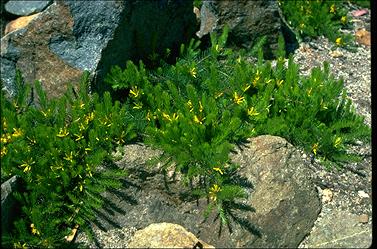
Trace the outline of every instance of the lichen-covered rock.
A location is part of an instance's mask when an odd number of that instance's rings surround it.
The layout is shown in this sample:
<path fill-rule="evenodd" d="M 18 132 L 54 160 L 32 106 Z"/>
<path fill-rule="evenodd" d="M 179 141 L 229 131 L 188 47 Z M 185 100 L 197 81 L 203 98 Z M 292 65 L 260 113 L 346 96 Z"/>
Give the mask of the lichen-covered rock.
<path fill-rule="evenodd" d="M 214 247 L 196 238 L 192 233 L 187 231 L 184 227 L 176 224 L 166 223 L 158 223 L 156 224 L 152 224 L 142 230 L 136 231 L 129 244 L 128 243 L 128 248 L 214 248 Z"/>
<path fill-rule="evenodd" d="M 243 48 L 251 48 L 263 36 L 267 36 L 267 41 L 264 48 L 264 53 L 267 58 L 272 58 L 277 48 L 277 44 L 279 35 L 283 35 L 286 41 L 293 49 L 299 46 L 294 45 L 297 41 L 294 34 L 287 26 L 281 13 L 278 4 L 276 0 L 263 0 L 257 1 L 241 0 L 235 1 L 225 0 L 203 0 L 201 11 L 201 22 L 200 29 L 196 34 L 200 38 L 213 32 L 220 33 L 226 24 L 229 28 L 229 33 L 228 44 Z"/>
<path fill-rule="evenodd" d="M 64 93 L 68 83 L 77 84 L 84 70 L 88 70 L 93 80 L 92 90 L 102 91 L 106 88 L 103 84 L 103 79 L 113 65 L 125 66 L 127 60 L 133 60 L 146 59 L 151 53 L 162 53 L 167 48 L 178 49 L 179 45 L 189 40 L 195 32 L 195 16 L 192 10 L 192 3 L 187 1 L 77 1 L 62 0 L 56 1 L 25 26 L 8 34 L 1 39 L 1 79 L 3 80 L 5 89 L 11 97 L 15 95 L 14 80 L 16 68 L 20 69 L 27 83 L 31 83 L 39 79 L 50 98 L 60 96 Z"/>

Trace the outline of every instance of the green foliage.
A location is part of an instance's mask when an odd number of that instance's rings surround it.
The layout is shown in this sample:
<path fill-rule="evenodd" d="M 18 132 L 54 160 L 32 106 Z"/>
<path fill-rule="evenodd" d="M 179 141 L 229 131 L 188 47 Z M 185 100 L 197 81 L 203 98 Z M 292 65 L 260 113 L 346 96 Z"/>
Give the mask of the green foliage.
<path fill-rule="evenodd" d="M 204 0 L 194 0 L 193 2 L 193 6 L 199 8 L 200 9 L 202 5 L 202 1 Z"/>
<path fill-rule="evenodd" d="M 89 223 L 95 216 L 95 211 L 101 207 L 103 202 L 99 194 L 110 188 L 120 188 L 120 183 L 117 179 L 126 175 L 124 171 L 110 168 L 100 169 L 100 165 L 111 160 L 110 152 L 117 146 L 129 141 L 135 136 L 132 126 L 127 124 L 124 119 L 126 110 L 119 102 L 112 103 L 109 93 L 105 93 L 102 101 L 95 93 L 92 97 L 87 93 L 88 75 L 84 75 L 78 94 L 71 86 L 65 96 L 59 99 L 52 100 L 48 99 L 39 82 L 35 83 L 32 91 L 30 86 L 24 83 L 21 75 L 17 72 L 17 95 L 14 102 L 9 102 L 2 94 L 1 117 L 1 169 L 2 177 L 17 175 L 21 177 L 22 191 L 14 195 L 20 204 L 21 214 L 15 222 L 15 229 L 4 238 L 2 246 L 8 247 L 24 244 L 29 247 L 56 247 L 63 246 L 65 242 L 64 237 L 68 235 L 74 227 L 78 225 L 83 228 L 88 227 Z M 29 92 L 35 92 L 38 97 L 38 103 L 31 103 Z"/>
<path fill-rule="evenodd" d="M 354 39 L 352 35 L 340 32 L 340 29 L 348 29 L 352 27 L 351 18 L 347 13 L 347 11 L 344 6 L 344 2 L 340 1 L 322 0 L 279 0 L 279 4 L 285 17 L 290 25 L 295 29 L 300 38 L 310 37 L 313 38 L 323 35 L 338 46 L 352 48 Z"/>
<path fill-rule="evenodd" d="M 358 5 L 361 7 L 366 8 L 370 8 L 371 2 L 371 0 L 350 0 L 350 2 Z"/>
<path fill-rule="evenodd" d="M 228 221 L 226 207 L 238 200 L 246 198 L 245 191 L 230 177 L 236 170 L 236 166 L 230 163 L 229 155 L 234 146 L 247 138 L 262 134 L 278 135 L 286 138 L 295 145 L 299 145 L 323 160 L 324 164 L 338 165 L 347 160 L 354 159 L 356 155 L 347 155 L 346 147 L 357 139 L 369 139 L 370 129 L 363 123 L 363 119 L 355 113 L 346 95 L 342 94 L 343 84 L 341 80 L 336 80 L 330 75 L 328 65 L 324 64 L 324 69 L 314 69 L 309 77 L 301 77 L 298 72 L 298 67 L 290 57 L 286 68 L 283 38 L 279 39 L 279 47 L 277 64 L 273 68 L 270 62 L 264 62 L 261 50 L 257 53 L 259 58 L 257 65 L 251 65 L 242 56 L 225 47 L 227 32 L 227 28 L 220 37 L 211 36 L 211 47 L 203 53 L 197 49 L 199 44 L 192 41 L 188 47 L 182 46 L 181 56 L 174 65 L 164 64 L 155 70 L 146 70 L 142 62 L 137 66 L 129 61 L 125 70 L 115 67 L 108 76 L 106 82 L 112 85 L 114 89 L 122 89 L 129 93 L 124 100 L 129 109 L 135 110 L 140 116 L 144 115 L 144 120 L 138 119 L 137 122 L 144 122 L 145 130 L 144 136 L 145 142 L 163 150 L 164 154 L 161 159 L 167 167 L 173 164 L 176 171 L 182 173 L 186 181 L 192 187 L 194 195 L 207 196 L 211 201 L 209 210 L 216 208 L 224 224 Z"/>

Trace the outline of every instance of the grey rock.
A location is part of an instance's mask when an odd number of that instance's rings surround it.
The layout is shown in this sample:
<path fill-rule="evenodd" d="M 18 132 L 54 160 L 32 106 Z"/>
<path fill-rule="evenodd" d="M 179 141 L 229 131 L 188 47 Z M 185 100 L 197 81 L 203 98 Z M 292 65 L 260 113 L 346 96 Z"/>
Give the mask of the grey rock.
<path fill-rule="evenodd" d="M 328 215 L 323 217 L 316 222 L 316 225 L 305 243 L 307 248 L 370 248 L 372 241 L 372 224 L 359 224 L 358 216 L 346 211 L 339 210 L 338 212 L 334 212 Z"/>
<path fill-rule="evenodd" d="M 37 13 L 42 11 L 52 3 L 52 0 L 44 1 L 23 1 L 9 0 L 5 5 L 5 10 L 10 13 L 14 15 L 23 16 L 25 16 Z"/>
<path fill-rule="evenodd" d="M 19 187 L 18 178 L 17 176 L 14 176 L 9 179 L 3 183 L 1 185 L 1 219 L 2 231 L 5 233 L 9 232 L 12 226 L 12 224 L 17 214 L 16 211 L 16 201 L 12 195 L 14 191 L 17 191 Z"/>
<path fill-rule="evenodd" d="M 287 44 L 287 48 L 290 52 L 298 47 L 296 37 L 291 29 L 286 23 L 276 0 L 251 1 L 247 0 L 232 1 L 228 0 L 204 0 L 201 9 L 201 21 L 200 30 L 195 34 L 200 38 L 213 32 L 220 33 L 226 24 L 229 28 L 229 32 L 228 45 L 249 49 L 263 36 L 267 36 L 267 41 L 264 47 L 264 53 L 267 58 L 273 58 L 274 54 L 277 49 L 277 43 L 279 35 L 283 35 Z"/>
<path fill-rule="evenodd" d="M 103 79 L 113 65 L 125 66 L 127 60 L 147 59 L 151 53 L 163 53 L 167 47 L 178 50 L 180 44 L 188 41 L 193 35 L 195 31 L 195 15 L 192 10 L 192 4 L 188 1 L 140 1 L 136 0 L 120 1 L 75 1 L 64 0 L 56 1 L 48 7 L 36 18 L 20 31 L 16 30 L 2 37 L 1 64 L 4 58 L 8 58 L 6 67 L 10 70 L 2 72 L 1 78 L 4 82 L 5 88 L 11 97 L 14 92 L 13 72 L 18 68 L 24 76 L 26 82 L 30 83 L 39 80 L 50 98 L 61 96 L 65 92 L 68 82 L 77 85 L 84 70 L 88 70 L 93 81 L 92 90 L 97 91 L 109 90 L 109 86 L 103 86 Z M 18 50 L 17 58 L 11 55 L 9 46 Z"/>
<path fill-rule="evenodd" d="M 311 181 L 305 164 L 294 147 L 281 138 L 270 136 L 262 136 L 248 140 L 249 144 L 232 157 L 235 162 L 240 163 L 239 176 L 245 178 L 254 185 L 254 189 L 248 189 L 250 196 L 244 204 L 255 208 L 255 212 L 246 212 L 234 211 L 236 220 L 231 221 L 232 233 L 225 227 L 220 226 L 219 219 L 215 220 L 216 212 L 212 213 L 206 221 L 203 216 L 207 205 L 207 200 L 203 199 L 197 200 L 189 198 L 189 188 L 183 185 L 178 174 L 175 179 L 159 173 L 159 165 L 147 163 L 149 158 L 157 156 L 162 153 L 141 145 L 134 145 L 126 146 L 124 158 L 117 163 L 122 168 L 127 169 L 130 174 L 128 178 L 124 180 L 124 188 L 114 191 L 108 191 L 104 195 L 109 206 L 102 210 L 95 223 L 97 227 L 106 231 L 127 227 L 142 229 L 151 224 L 165 222 L 179 224 L 191 232 L 198 238 L 216 247 L 297 247 L 304 237 L 309 233 L 320 210 L 320 202 L 317 191 Z M 98 238 L 100 242 L 105 238 Z"/>

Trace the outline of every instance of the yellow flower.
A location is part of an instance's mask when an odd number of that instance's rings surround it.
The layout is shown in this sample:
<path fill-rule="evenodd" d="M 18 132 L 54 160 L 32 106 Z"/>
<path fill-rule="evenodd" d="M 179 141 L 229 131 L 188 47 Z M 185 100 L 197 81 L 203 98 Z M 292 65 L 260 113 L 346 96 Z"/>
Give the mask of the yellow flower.
<path fill-rule="evenodd" d="M 334 146 L 335 148 L 339 148 L 341 144 L 342 140 L 342 138 L 340 137 L 336 137 L 336 139 L 334 141 Z"/>
<path fill-rule="evenodd" d="M 64 171 L 63 164 L 60 163 L 59 165 L 58 163 L 54 166 L 50 166 L 50 169 L 53 171 L 60 169 L 62 171 Z"/>
<path fill-rule="evenodd" d="M 317 156 L 318 145 L 319 147 L 318 143 L 314 143 L 312 146 L 312 150 L 315 156 L 316 154 Z"/>
<path fill-rule="evenodd" d="M 3 127 L 1 127 L 5 130 L 7 130 L 7 123 L 5 118 L 3 118 L 3 124 L 2 122 Z"/>
<path fill-rule="evenodd" d="M 22 171 L 25 173 L 30 171 L 31 169 L 31 165 L 35 163 L 32 159 L 31 157 L 29 160 L 25 162 L 25 161 L 23 161 L 24 163 L 19 166 L 25 169 Z"/>
<path fill-rule="evenodd" d="M 2 143 L 7 143 L 11 140 L 9 138 L 11 137 L 6 135 L 7 134 L 2 134 L 2 136 L 0 140 Z"/>
<path fill-rule="evenodd" d="M 203 124 L 203 122 L 205 119 L 205 117 L 203 118 L 199 116 L 199 118 L 196 114 L 194 117 L 194 122 L 196 123 Z"/>
<path fill-rule="evenodd" d="M 1 147 L 0 152 L 0 157 L 2 157 L 6 155 L 8 151 L 6 147 Z"/>
<path fill-rule="evenodd" d="M 240 65 L 241 61 L 241 56 L 240 56 L 236 59 L 237 63 L 239 63 Z"/>
<path fill-rule="evenodd" d="M 254 107 L 250 107 L 247 111 L 247 114 L 250 116 L 255 116 L 259 115 L 259 114 Z"/>
<path fill-rule="evenodd" d="M 245 98 L 241 96 L 238 95 L 237 92 L 234 92 L 234 96 L 233 99 L 236 104 L 240 104 L 243 103 Z"/>
<path fill-rule="evenodd" d="M 321 109 L 324 110 L 328 109 L 327 105 L 323 102 L 323 99 L 321 99 L 320 106 Z"/>
<path fill-rule="evenodd" d="M 340 20 L 342 24 L 346 24 L 347 22 L 347 16 L 342 16 Z"/>
<path fill-rule="evenodd" d="M 110 127 L 112 124 L 110 120 L 106 115 L 104 118 L 100 120 L 100 123 L 105 126 Z"/>
<path fill-rule="evenodd" d="M 150 121 L 153 119 L 156 119 L 156 116 L 150 113 L 150 111 L 148 111 L 146 118 L 149 122 Z"/>
<path fill-rule="evenodd" d="M 92 112 L 86 115 L 85 116 L 85 121 L 87 125 L 90 121 L 94 120 L 94 112 Z"/>
<path fill-rule="evenodd" d="M 223 174 L 223 170 L 222 172 L 221 168 L 217 167 L 214 167 L 213 170 L 219 172 L 222 176 Z"/>
<path fill-rule="evenodd" d="M 13 244 L 13 248 L 18 249 L 27 249 L 27 244 L 26 243 L 20 244 L 22 243 L 18 242 Z"/>
<path fill-rule="evenodd" d="M 256 87 L 258 80 L 259 82 L 260 76 L 259 76 L 255 77 L 255 78 L 252 83 L 254 87 Z"/>
<path fill-rule="evenodd" d="M 162 114 L 165 119 L 169 121 L 172 121 L 169 115 L 164 112 Z"/>
<path fill-rule="evenodd" d="M 74 134 L 77 138 L 76 137 L 75 141 L 78 141 L 84 138 L 85 137 L 81 134 Z"/>
<path fill-rule="evenodd" d="M 85 106 L 84 102 L 83 104 L 82 102 L 79 107 L 81 109 L 83 109 Z"/>
<path fill-rule="evenodd" d="M 21 129 L 13 128 L 14 132 L 12 135 L 13 137 L 17 137 L 22 136 L 22 130 Z"/>
<path fill-rule="evenodd" d="M 330 13 L 335 13 L 336 9 L 335 4 L 332 4 L 330 7 Z"/>
<path fill-rule="evenodd" d="M 163 112 L 163 116 L 166 120 L 170 121 L 170 122 L 174 120 L 178 120 L 179 116 L 180 115 L 178 115 L 175 113 L 174 112 L 171 118 L 170 115 L 167 114 Z"/>
<path fill-rule="evenodd" d="M 312 88 L 311 88 L 307 90 L 307 96 L 309 96 L 309 98 L 312 94 Z"/>
<path fill-rule="evenodd" d="M 273 80 L 271 79 L 270 79 L 266 81 L 267 84 L 271 82 Z"/>
<path fill-rule="evenodd" d="M 80 122 L 79 129 L 81 131 L 82 131 L 86 130 L 87 126 L 86 128 L 85 125 L 81 123 Z"/>
<path fill-rule="evenodd" d="M 132 97 L 136 98 L 140 95 L 140 91 L 137 87 L 137 86 L 133 87 L 132 87 L 130 91 L 130 93 L 134 96 Z"/>
<path fill-rule="evenodd" d="M 225 93 L 221 92 L 217 94 L 216 93 L 215 99 L 219 98 L 220 97 Z"/>
<path fill-rule="evenodd" d="M 299 26 L 300 29 L 303 29 L 305 26 L 304 22 L 303 24 L 302 22 Z"/>
<path fill-rule="evenodd" d="M 62 129 L 64 128 L 60 128 L 59 133 L 56 135 L 59 137 L 64 137 L 68 135 L 69 135 L 69 133 L 66 128 Z"/>
<path fill-rule="evenodd" d="M 201 101 L 199 101 L 199 112 L 203 112 L 203 107 Z"/>
<path fill-rule="evenodd" d="M 336 45 L 340 46 L 344 45 L 344 43 L 341 37 L 338 37 L 335 42 L 336 44 Z"/>
<path fill-rule="evenodd" d="M 73 153 L 71 150 L 70 154 L 66 154 L 65 158 L 64 156 L 63 159 L 64 159 L 71 162 L 72 164 L 73 160 Z"/>
<path fill-rule="evenodd" d="M 41 113 L 42 113 L 44 117 L 46 117 L 51 113 L 51 109 L 50 108 L 46 111 L 48 112 L 41 111 Z"/>
<path fill-rule="evenodd" d="M 187 107 L 188 106 L 190 112 L 192 112 L 194 110 L 193 105 L 190 99 L 187 103 Z"/>
<path fill-rule="evenodd" d="M 221 191 L 221 188 L 216 184 L 215 184 L 210 188 L 209 195 L 211 200 L 216 201 L 217 199 L 217 193 Z"/>
<path fill-rule="evenodd" d="M 134 104 L 133 109 L 141 109 L 142 107 L 142 103 L 135 103 L 135 106 Z"/>
<path fill-rule="evenodd" d="M 197 76 L 196 68 L 194 67 L 190 69 L 190 72 L 189 72 L 192 77 L 196 78 L 197 77 L 196 74 Z"/>
<path fill-rule="evenodd" d="M 277 80 L 277 86 L 279 87 L 283 84 L 284 80 L 283 79 L 281 80 Z"/>
<path fill-rule="evenodd" d="M 34 234 L 40 235 L 40 232 L 36 229 L 34 224 L 32 224 L 30 225 L 32 233 L 32 234 L 36 235 Z"/>
<path fill-rule="evenodd" d="M 245 92 L 252 86 L 250 84 L 246 84 L 248 85 L 244 86 L 243 91 L 244 92 Z"/>

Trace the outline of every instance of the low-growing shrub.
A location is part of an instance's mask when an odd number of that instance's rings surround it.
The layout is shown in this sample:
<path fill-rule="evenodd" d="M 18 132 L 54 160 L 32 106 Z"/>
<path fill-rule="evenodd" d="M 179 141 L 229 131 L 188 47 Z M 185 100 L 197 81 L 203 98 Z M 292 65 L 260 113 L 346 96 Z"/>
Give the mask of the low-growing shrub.
<path fill-rule="evenodd" d="M 279 4 L 285 17 L 288 22 L 296 31 L 299 38 L 303 39 L 307 37 L 314 38 L 322 35 L 326 37 L 337 46 L 351 48 L 353 47 L 354 37 L 350 34 L 346 34 L 339 31 L 342 29 L 349 29 L 352 27 L 351 18 L 348 14 L 343 1 L 321 0 L 279 0 Z"/>
<path fill-rule="evenodd" d="M 115 66 L 105 81 L 117 90 L 123 90 L 125 103 L 133 112 L 137 123 L 143 123 L 145 142 L 163 150 L 165 155 L 161 158 L 168 164 L 174 162 L 176 171 L 181 172 L 194 189 L 193 193 L 205 194 L 212 200 L 209 209 L 216 205 L 223 222 L 227 223 L 226 208 L 229 204 L 246 197 L 245 192 L 233 177 L 237 167 L 229 162 L 229 154 L 235 145 L 243 142 L 246 138 L 262 134 L 280 135 L 295 145 L 303 147 L 308 153 L 318 158 L 328 167 L 335 165 L 340 166 L 346 161 L 356 159 L 356 155 L 347 154 L 347 146 L 359 139 L 370 140 L 370 130 L 363 122 L 363 118 L 355 113 L 343 88 L 343 80 L 337 80 L 330 74 L 328 64 L 324 64 L 323 70 L 319 68 L 313 69 L 311 75 L 307 77 L 299 75 L 298 66 L 291 57 L 286 61 L 282 36 L 279 41 L 278 61 L 274 67 L 269 61 L 263 61 L 263 53 L 259 50 L 258 62 L 254 65 L 248 62 L 242 53 L 236 53 L 225 47 L 227 29 L 219 38 L 212 35 L 211 40 L 212 45 L 208 51 L 202 52 L 198 50 L 199 43 L 192 41 L 187 48 L 181 48 L 182 57 L 173 65 L 164 64 L 155 70 L 147 70 L 141 61 L 138 66 L 129 61 L 125 70 Z"/>
<path fill-rule="evenodd" d="M 1 113 L 1 169 L 2 179 L 15 175 L 20 176 L 22 190 L 14 194 L 20 205 L 21 213 L 15 222 L 14 230 L 3 231 L 2 240 L 2 247 L 58 247 L 66 245 L 65 236 L 69 236 L 73 228 L 79 227 L 91 235 L 89 223 L 95 216 L 95 211 L 103 205 L 103 199 L 99 194 L 110 188 L 118 188 L 122 185 L 118 179 L 125 176 L 126 172 L 107 165 L 111 161 L 110 152 L 117 146 L 129 142 L 135 135 L 131 125 L 124 121 L 126 109 L 117 102 L 113 104 L 109 93 L 105 93 L 102 100 L 95 94 L 91 97 L 87 92 L 88 75 L 84 75 L 78 94 L 71 88 L 64 97 L 54 100 L 48 100 L 39 82 L 35 82 L 33 89 L 22 81 L 22 77 L 17 72 L 17 95 L 13 102 L 7 100 L 2 94 Z M 37 92 L 38 102 L 33 104 L 29 101 L 34 95 L 30 92 Z M 106 167 L 100 165 L 106 163 Z"/>

